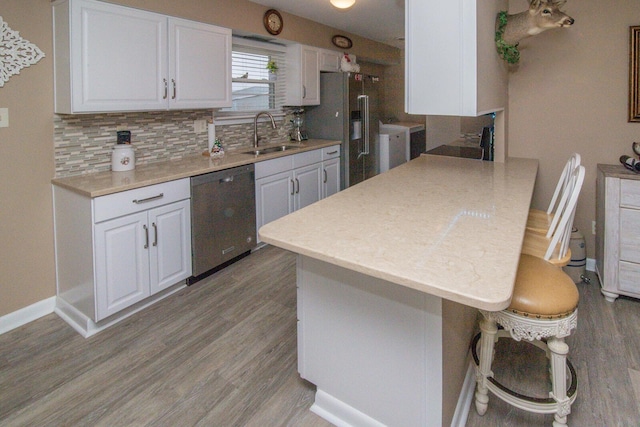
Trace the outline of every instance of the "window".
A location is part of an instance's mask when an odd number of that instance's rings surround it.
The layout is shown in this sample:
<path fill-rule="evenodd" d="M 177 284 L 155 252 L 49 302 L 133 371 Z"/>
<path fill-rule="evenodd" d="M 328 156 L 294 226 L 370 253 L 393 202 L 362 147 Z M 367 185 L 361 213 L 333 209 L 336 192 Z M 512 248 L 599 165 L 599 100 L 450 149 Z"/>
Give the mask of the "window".
<path fill-rule="evenodd" d="M 286 79 L 285 60 L 285 47 L 280 45 L 239 38 L 234 37 L 232 52 L 232 107 L 220 110 L 225 113 L 242 112 L 251 112 L 267 110 L 280 110 L 284 104 Z M 270 62 L 277 67 L 276 73 L 271 73 L 267 67 Z"/>

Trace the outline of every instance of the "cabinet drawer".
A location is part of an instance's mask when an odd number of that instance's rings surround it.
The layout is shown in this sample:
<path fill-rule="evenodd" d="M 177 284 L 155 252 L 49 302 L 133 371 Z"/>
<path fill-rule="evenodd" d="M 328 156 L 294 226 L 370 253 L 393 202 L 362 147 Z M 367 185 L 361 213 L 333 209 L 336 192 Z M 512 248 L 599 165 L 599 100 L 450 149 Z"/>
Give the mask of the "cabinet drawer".
<path fill-rule="evenodd" d="M 307 166 L 312 164 L 322 162 L 322 149 L 316 149 L 318 150 L 309 151 L 301 153 L 295 154 L 293 157 L 293 169 L 298 168 L 303 166 Z"/>
<path fill-rule="evenodd" d="M 632 292 L 636 294 L 640 294 L 640 264 L 631 263 L 620 261 L 619 264 L 619 289 L 625 291 Z"/>
<path fill-rule="evenodd" d="M 340 148 L 339 144 L 334 146 L 326 147 L 322 150 L 322 160 L 326 160 L 340 157 Z"/>
<path fill-rule="evenodd" d="M 293 167 L 292 156 L 285 156 L 273 159 L 255 163 L 255 178 L 258 179 L 268 176 L 283 172 L 290 171 Z"/>
<path fill-rule="evenodd" d="M 93 200 L 94 212 L 94 219 L 95 223 L 152 208 L 181 200 L 190 198 L 190 186 L 189 179 L 185 178 L 160 184 L 153 185 L 94 198 Z"/>
<path fill-rule="evenodd" d="M 640 263 L 640 210 L 621 208 L 620 211 L 620 253 L 619 257 L 621 261 L 628 261 L 638 263 Z"/>
<path fill-rule="evenodd" d="M 621 187 L 620 202 L 622 206 L 624 206 L 640 208 L 640 180 L 635 180 L 621 179 Z"/>

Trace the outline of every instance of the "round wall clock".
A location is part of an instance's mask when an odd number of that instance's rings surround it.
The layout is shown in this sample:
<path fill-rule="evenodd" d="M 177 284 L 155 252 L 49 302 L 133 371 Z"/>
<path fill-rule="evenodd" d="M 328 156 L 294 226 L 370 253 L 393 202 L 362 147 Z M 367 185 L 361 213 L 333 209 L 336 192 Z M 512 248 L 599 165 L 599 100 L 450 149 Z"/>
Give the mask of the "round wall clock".
<path fill-rule="evenodd" d="M 353 45 L 351 39 L 345 36 L 339 35 L 335 35 L 332 39 L 332 43 L 336 46 L 343 49 L 348 49 L 352 47 Z"/>
<path fill-rule="evenodd" d="M 265 12 L 263 21 L 265 28 L 271 35 L 276 35 L 280 34 L 283 28 L 283 19 L 281 15 L 276 9 L 270 9 Z"/>

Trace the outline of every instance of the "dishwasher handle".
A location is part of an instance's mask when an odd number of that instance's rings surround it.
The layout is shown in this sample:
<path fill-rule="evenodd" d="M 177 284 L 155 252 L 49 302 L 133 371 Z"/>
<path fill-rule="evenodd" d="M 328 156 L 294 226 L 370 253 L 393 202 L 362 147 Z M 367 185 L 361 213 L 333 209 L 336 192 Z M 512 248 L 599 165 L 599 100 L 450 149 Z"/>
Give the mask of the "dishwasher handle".
<path fill-rule="evenodd" d="M 220 184 L 233 182 L 235 178 L 245 174 L 253 174 L 255 169 L 253 164 L 217 171 L 191 177 L 191 185 L 196 186 L 205 184 L 216 183 Z"/>

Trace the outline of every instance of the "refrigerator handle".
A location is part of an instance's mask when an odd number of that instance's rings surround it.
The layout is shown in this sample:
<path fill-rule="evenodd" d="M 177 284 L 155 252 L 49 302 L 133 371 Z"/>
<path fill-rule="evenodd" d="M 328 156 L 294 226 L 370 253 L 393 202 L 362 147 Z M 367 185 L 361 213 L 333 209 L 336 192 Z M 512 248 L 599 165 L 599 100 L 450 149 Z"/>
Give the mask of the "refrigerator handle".
<path fill-rule="evenodd" d="M 370 155 L 370 127 L 369 104 L 369 97 L 366 95 L 359 95 L 358 98 L 359 102 L 362 104 L 363 120 L 363 133 L 364 151 L 360 154 L 366 155 Z"/>

